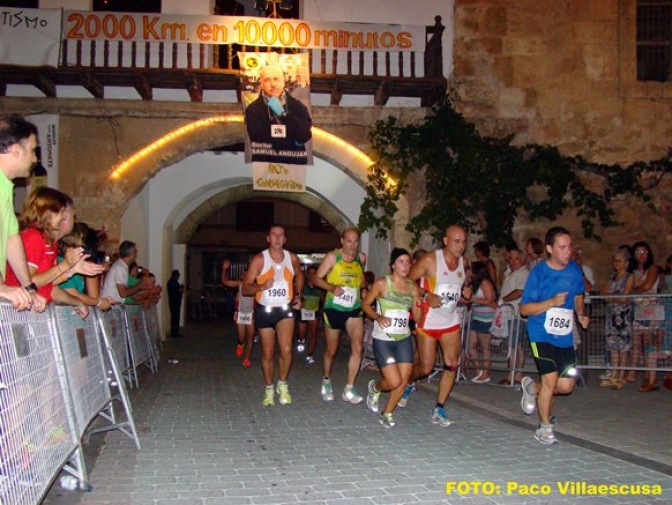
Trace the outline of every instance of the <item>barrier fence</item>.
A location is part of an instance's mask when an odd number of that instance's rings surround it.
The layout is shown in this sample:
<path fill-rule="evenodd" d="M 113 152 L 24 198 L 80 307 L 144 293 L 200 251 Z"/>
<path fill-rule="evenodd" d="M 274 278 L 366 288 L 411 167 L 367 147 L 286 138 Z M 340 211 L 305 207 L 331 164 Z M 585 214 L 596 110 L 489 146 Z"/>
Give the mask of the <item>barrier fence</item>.
<path fill-rule="evenodd" d="M 586 312 L 590 319 L 589 327 L 585 330 L 575 321 L 574 338 L 577 360 L 578 381 L 583 381 L 581 370 L 603 370 L 607 369 L 643 371 L 672 372 L 672 294 L 597 296 L 593 295 L 586 297 Z M 485 369 L 496 372 L 505 372 L 510 379 L 518 373 L 526 374 L 537 372 L 527 334 L 527 322 L 511 304 L 504 304 L 500 309 L 506 331 L 501 335 L 488 334 L 479 336 L 471 331 L 471 312 L 465 307 L 460 307 L 463 312 L 461 337 L 462 357 L 457 380 L 467 380 L 465 371 L 476 369 Z M 438 349 L 434 370 L 428 380 L 433 379 L 443 371 L 443 361 L 441 353 Z M 607 336 L 614 334 L 623 334 L 622 340 Z M 621 354 L 618 361 L 614 362 L 614 354 Z"/>
<path fill-rule="evenodd" d="M 17 312 L 7 302 L 0 302 L 0 504 L 31 505 L 40 503 L 60 472 L 64 471 L 78 479 L 80 490 L 89 487 L 82 446 L 91 434 L 117 429 L 134 440 L 137 448 L 141 449 L 125 384 L 138 386 L 137 368 L 145 363 L 154 373 L 158 368 L 158 353 L 155 347 L 160 335 L 152 321 L 158 321 L 155 306 L 145 311 L 139 306 L 128 306 L 103 312 L 93 309 L 84 321 L 67 306 L 51 306 L 43 313 Z"/>

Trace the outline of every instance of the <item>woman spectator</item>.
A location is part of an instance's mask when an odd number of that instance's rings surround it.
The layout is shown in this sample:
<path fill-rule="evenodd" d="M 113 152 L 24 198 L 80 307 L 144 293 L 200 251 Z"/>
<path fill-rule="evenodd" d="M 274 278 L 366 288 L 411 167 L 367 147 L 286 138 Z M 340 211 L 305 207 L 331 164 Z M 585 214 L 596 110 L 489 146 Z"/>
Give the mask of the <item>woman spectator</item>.
<path fill-rule="evenodd" d="M 610 298 L 614 295 L 629 295 L 634 285 L 634 277 L 627 271 L 631 259 L 627 251 L 619 249 L 612 256 L 612 267 L 614 271 L 607 285 L 600 293 L 604 296 L 608 296 L 606 310 L 605 330 L 606 346 L 609 353 L 610 363 L 612 370 L 609 378 L 602 379 L 599 386 L 620 389 L 626 384 L 624 368 L 627 364 L 628 354 L 631 350 L 632 344 L 632 312 L 630 298 Z"/>
<path fill-rule="evenodd" d="M 638 299 L 636 301 L 633 325 L 633 342 L 631 366 L 636 367 L 640 366 L 642 357 L 646 364 L 646 354 L 652 347 L 653 338 L 660 326 L 660 321 L 653 319 L 649 316 L 641 315 L 643 311 L 640 307 L 647 305 L 657 305 L 657 297 L 659 277 L 659 268 L 655 264 L 653 254 L 650 246 L 647 242 L 641 241 L 633 245 L 635 258 L 633 294 L 651 294 L 651 297 Z M 658 385 L 649 382 L 649 378 L 646 374 L 638 391 L 643 392 L 650 392 L 658 389 Z M 635 382 L 635 371 L 630 371 L 626 378 L 628 382 Z M 638 308 L 641 313 L 638 317 Z"/>
<path fill-rule="evenodd" d="M 88 316 L 88 310 L 79 299 L 60 289 L 58 285 L 76 273 L 87 275 L 97 275 L 103 268 L 85 261 L 88 257 L 81 247 L 71 249 L 62 261 L 58 262 L 55 248 L 56 240 L 62 235 L 61 224 L 71 200 L 66 194 L 49 187 L 39 187 L 29 194 L 19 217 L 20 234 L 24 247 L 31 277 L 32 287 L 49 302 L 53 300 L 57 303 L 76 306 L 76 312 L 82 317 Z M 8 266 L 6 284 L 11 285 L 19 285 L 18 280 L 9 266 Z"/>
<path fill-rule="evenodd" d="M 380 423 L 387 428 L 392 428 L 397 425 L 393 418 L 393 413 L 410 379 L 413 363 L 413 347 L 409 324 L 410 312 L 419 299 L 420 287 L 407 277 L 411 266 L 411 255 L 404 249 L 396 248 L 391 251 L 390 262 L 391 274 L 376 280 L 363 301 L 362 308 L 367 317 L 374 321 L 373 336 L 373 346 L 374 354 L 382 375 L 379 381 L 371 380 L 368 385 L 367 407 L 374 412 L 378 412 L 380 392 L 390 392 L 389 399 L 380 417 Z M 372 306 L 375 301 L 375 311 Z"/>
<path fill-rule="evenodd" d="M 61 283 L 59 287 L 74 296 L 80 299 L 84 305 L 97 307 L 104 311 L 109 309 L 115 302 L 111 298 L 99 298 L 99 276 L 83 276 L 80 274 L 75 274 L 69 279 Z M 63 261 L 70 250 L 78 248 L 82 248 L 88 253 L 95 251 L 95 242 L 96 232 L 83 223 L 75 223 L 70 233 L 64 236 L 58 241 L 59 253 L 58 262 Z M 62 224 L 61 229 L 65 228 Z M 87 261 L 91 261 L 90 257 Z"/>
<path fill-rule="evenodd" d="M 491 347 L 492 335 L 489 331 L 493 321 L 494 314 L 498 306 L 496 289 L 485 264 L 479 260 L 471 264 L 471 282 L 473 295 L 471 302 L 471 320 L 469 338 L 469 358 L 472 363 L 478 363 L 478 373 L 471 381 L 475 383 L 487 383 L 491 381 L 490 375 L 491 361 Z"/>
<path fill-rule="evenodd" d="M 539 263 L 544 260 L 544 247 L 543 242 L 538 237 L 532 237 L 527 239 L 525 247 L 526 261 L 526 265 L 529 270 L 531 270 Z"/>
<path fill-rule="evenodd" d="M 490 278 L 494 283 L 498 278 L 497 267 L 495 263 L 490 257 L 491 250 L 490 246 L 487 242 L 483 241 L 478 241 L 474 246 L 474 251 L 477 261 L 482 262 L 486 268 Z"/>

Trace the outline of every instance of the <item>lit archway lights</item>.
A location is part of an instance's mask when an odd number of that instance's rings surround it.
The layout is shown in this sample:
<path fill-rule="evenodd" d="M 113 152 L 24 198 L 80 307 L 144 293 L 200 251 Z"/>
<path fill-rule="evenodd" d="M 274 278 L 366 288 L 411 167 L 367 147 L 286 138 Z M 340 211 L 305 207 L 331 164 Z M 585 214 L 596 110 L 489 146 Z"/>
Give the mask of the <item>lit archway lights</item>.
<path fill-rule="evenodd" d="M 200 129 L 207 128 L 216 123 L 244 123 L 244 115 L 229 115 L 227 116 L 219 116 L 202 119 L 176 129 L 163 136 L 130 156 L 114 167 L 110 175 L 110 179 L 117 180 L 148 156 L 173 144 L 180 142 L 182 138 Z M 336 150 L 349 159 L 354 159 L 365 171 L 375 163 L 368 156 L 355 146 L 328 132 L 317 127 L 313 126 L 312 131 L 314 138 L 330 148 Z"/>

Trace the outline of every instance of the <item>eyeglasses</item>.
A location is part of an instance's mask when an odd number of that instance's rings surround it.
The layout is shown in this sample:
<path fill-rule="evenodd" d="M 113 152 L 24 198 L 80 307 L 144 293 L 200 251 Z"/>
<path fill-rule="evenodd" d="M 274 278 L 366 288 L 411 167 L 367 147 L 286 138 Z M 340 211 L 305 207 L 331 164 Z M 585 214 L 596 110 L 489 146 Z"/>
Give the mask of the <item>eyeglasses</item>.
<path fill-rule="evenodd" d="M 648 251 L 644 250 L 639 250 L 634 252 L 636 253 L 634 254 L 640 255 L 644 255 L 648 254 Z"/>
<path fill-rule="evenodd" d="M 627 259 L 623 258 L 613 258 L 612 261 L 620 262 L 624 262 L 628 261 Z"/>

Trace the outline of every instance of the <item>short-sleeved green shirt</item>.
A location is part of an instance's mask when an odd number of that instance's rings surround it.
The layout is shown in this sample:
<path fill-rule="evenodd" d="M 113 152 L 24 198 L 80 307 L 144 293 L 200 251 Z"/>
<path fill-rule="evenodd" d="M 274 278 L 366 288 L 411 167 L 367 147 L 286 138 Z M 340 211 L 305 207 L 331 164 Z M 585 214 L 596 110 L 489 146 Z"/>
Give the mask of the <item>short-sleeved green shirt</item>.
<path fill-rule="evenodd" d="M 14 212 L 13 197 L 13 192 L 14 186 L 11 180 L 8 179 L 2 170 L 0 170 L 0 273 L 4 281 L 6 274 L 8 238 L 19 233 L 18 223 Z"/>

